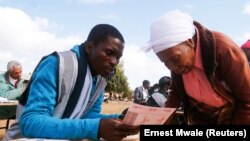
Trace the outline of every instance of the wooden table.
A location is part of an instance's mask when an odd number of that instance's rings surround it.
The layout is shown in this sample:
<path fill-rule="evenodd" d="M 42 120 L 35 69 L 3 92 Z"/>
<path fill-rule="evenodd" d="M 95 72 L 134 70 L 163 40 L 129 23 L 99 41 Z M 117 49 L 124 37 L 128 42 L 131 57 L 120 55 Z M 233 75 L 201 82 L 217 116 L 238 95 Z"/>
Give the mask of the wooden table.
<path fill-rule="evenodd" d="M 0 127 L 0 129 L 5 129 L 7 130 L 9 126 L 9 120 L 14 119 L 15 119 L 17 106 L 18 105 L 18 101 L 11 101 L 9 102 L 0 102 L 0 120 L 7 120 L 6 125 L 5 127 Z"/>
<path fill-rule="evenodd" d="M 16 105 L 17 107 L 18 102 L 19 101 L 12 101 L 8 102 L 0 102 L 0 106 L 8 106 L 11 105 L 9 106 Z"/>

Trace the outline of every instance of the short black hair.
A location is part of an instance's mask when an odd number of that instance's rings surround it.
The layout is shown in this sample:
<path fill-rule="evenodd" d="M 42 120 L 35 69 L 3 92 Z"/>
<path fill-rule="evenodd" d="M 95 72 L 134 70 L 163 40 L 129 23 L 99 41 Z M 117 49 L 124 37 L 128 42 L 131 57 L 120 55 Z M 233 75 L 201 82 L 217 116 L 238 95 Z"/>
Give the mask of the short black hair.
<path fill-rule="evenodd" d="M 150 84 L 150 82 L 148 80 L 144 80 L 143 82 L 143 86 L 146 85 Z"/>
<path fill-rule="evenodd" d="M 111 25 L 107 24 L 99 24 L 95 26 L 91 29 L 91 30 L 87 38 L 87 42 L 93 42 L 94 45 L 97 45 L 102 42 L 106 41 L 109 36 L 117 38 L 123 43 L 125 43 L 124 39 L 122 35 L 118 30 L 118 29 Z"/>
<path fill-rule="evenodd" d="M 160 78 L 159 83 L 159 87 L 161 87 L 161 88 L 165 86 L 170 86 L 171 82 L 171 78 L 167 76 L 164 76 Z"/>

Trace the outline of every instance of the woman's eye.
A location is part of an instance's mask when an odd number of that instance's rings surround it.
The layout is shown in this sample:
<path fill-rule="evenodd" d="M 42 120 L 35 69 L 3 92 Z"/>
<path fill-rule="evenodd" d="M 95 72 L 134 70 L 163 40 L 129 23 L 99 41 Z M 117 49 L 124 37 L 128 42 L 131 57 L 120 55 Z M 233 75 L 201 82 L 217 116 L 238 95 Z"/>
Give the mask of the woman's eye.
<path fill-rule="evenodd" d="M 178 56 L 176 56 L 172 58 L 171 61 L 175 63 L 178 63 L 180 59 L 180 57 Z"/>

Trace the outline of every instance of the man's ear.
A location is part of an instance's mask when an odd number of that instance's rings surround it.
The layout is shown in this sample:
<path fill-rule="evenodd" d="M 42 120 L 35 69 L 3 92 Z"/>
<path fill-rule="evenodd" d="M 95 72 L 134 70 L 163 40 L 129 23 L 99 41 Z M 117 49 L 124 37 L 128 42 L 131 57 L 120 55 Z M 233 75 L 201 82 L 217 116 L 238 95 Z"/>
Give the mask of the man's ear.
<path fill-rule="evenodd" d="M 194 48 L 194 41 L 192 39 L 188 39 L 186 42 L 189 47 Z"/>
<path fill-rule="evenodd" d="M 94 46 L 93 42 L 87 42 L 85 49 L 86 53 L 88 53 L 88 54 L 93 50 Z"/>

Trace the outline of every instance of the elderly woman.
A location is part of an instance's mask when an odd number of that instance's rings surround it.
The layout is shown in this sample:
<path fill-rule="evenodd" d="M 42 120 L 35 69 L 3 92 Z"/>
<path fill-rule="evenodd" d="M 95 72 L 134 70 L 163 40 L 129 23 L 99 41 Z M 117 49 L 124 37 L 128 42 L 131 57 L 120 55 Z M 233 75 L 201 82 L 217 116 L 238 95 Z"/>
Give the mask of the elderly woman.
<path fill-rule="evenodd" d="M 188 14 L 175 10 L 157 18 L 151 26 L 149 46 L 148 44 L 147 50 L 153 49 L 160 61 L 164 63 L 167 68 L 171 70 L 172 84 L 171 92 L 166 103 L 166 107 L 179 107 L 182 101 L 184 105 L 184 112 L 187 124 L 250 124 L 250 70 L 245 56 L 238 46 L 227 36 L 222 33 L 214 31 L 211 31 L 192 19 Z"/>

